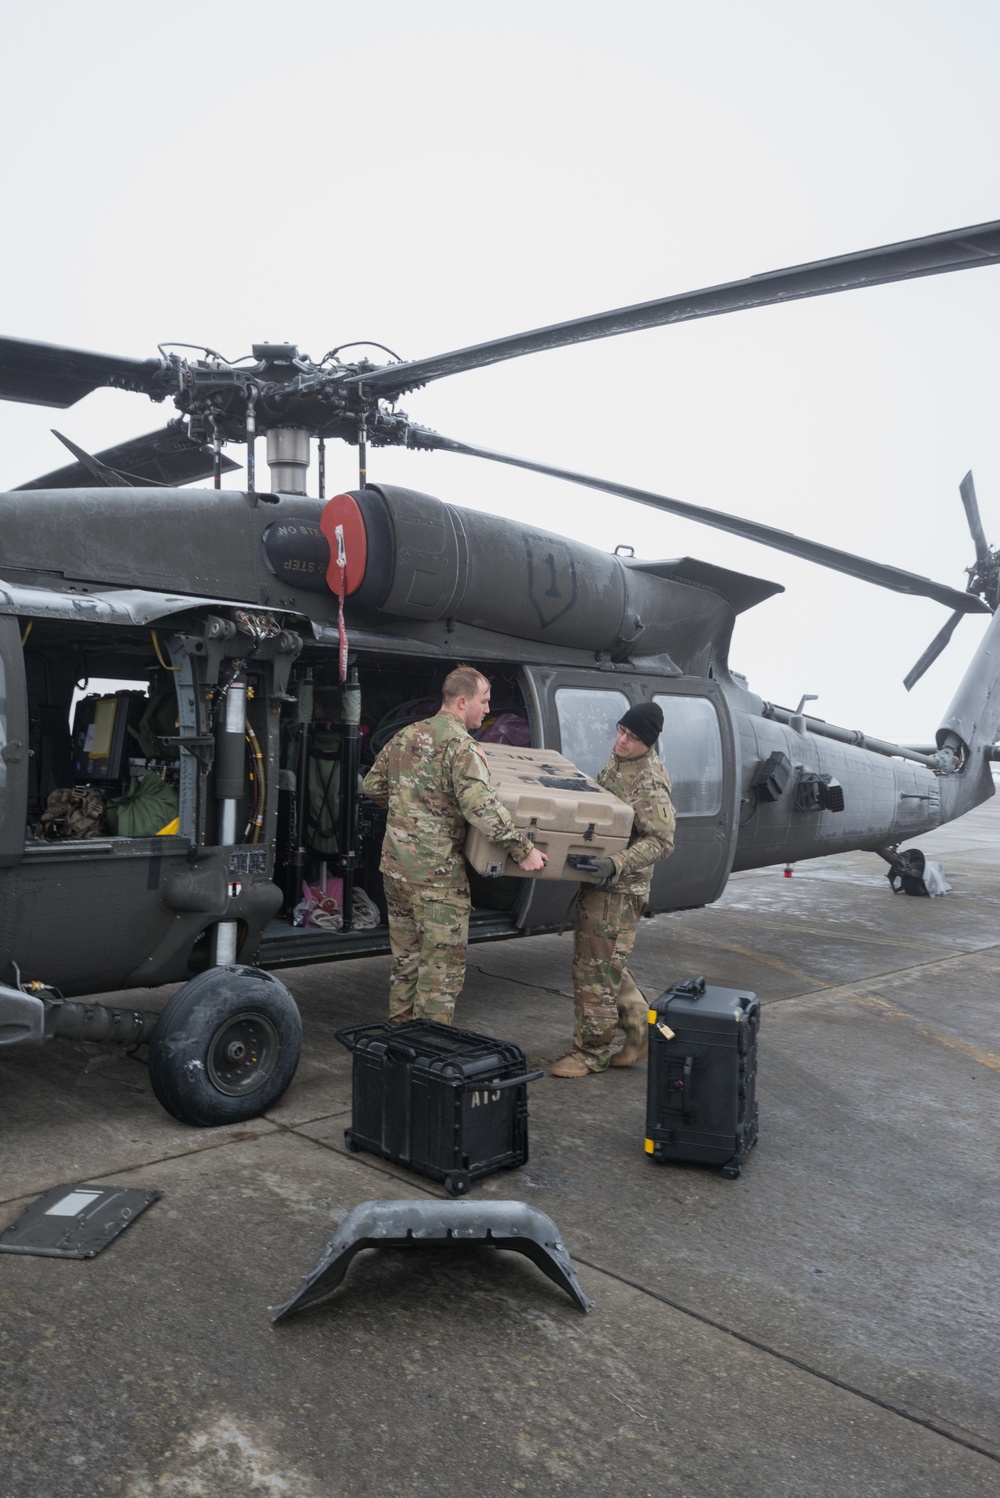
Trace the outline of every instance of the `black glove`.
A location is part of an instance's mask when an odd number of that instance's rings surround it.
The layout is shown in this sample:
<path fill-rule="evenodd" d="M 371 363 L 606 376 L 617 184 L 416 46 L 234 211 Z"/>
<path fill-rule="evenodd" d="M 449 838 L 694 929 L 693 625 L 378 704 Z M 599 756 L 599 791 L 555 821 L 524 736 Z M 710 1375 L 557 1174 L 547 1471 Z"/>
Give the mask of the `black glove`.
<path fill-rule="evenodd" d="M 601 882 L 601 886 L 606 888 L 610 887 L 617 877 L 617 870 L 612 858 L 596 858 L 580 859 L 576 864 L 577 869 L 595 877 Z"/>

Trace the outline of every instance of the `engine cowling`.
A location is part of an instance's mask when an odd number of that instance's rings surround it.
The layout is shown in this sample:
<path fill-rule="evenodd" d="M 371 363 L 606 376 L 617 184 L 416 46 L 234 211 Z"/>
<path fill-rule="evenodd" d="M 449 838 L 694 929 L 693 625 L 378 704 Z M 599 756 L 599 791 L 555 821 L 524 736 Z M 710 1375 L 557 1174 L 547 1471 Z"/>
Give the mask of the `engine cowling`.
<path fill-rule="evenodd" d="M 640 642 L 643 654 L 667 649 L 668 582 L 629 569 L 620 558 L 561 536 L 492 515 L 459 508 L 417 491 L 382 485 L 335 496 L 326 505 L 319 524 L 331 550 L 326 582 L 334 593 L 340 590 L 341 572 L 338 557 L 342 539 L 345 562 L 345 594 L 363 611 L 420 620 L 450 619 L 493 632 L 619 655 Z"/>

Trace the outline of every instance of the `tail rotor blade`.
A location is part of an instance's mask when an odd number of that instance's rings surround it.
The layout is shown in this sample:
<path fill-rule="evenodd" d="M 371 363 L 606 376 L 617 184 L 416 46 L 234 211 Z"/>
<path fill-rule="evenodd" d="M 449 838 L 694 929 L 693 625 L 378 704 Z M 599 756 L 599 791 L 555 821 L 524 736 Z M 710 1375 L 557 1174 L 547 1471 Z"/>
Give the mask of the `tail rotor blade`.
<path fill-rule="evenodd" d="M 945 648 L 949 642 L 958 623 L 963 616 L 963 612 L 956 610 L 949 618 L 905 678 L 903 683 L 907 691 L 911 689 Z"/>
<path fill-rule="evenodd" d="M 960 484 L 960 492 L 969 527 L 975 546 L 977 558 L 980 563 L 990 560 L 990 552 L 981 521 L 972 473 L 970 469 Z"/>

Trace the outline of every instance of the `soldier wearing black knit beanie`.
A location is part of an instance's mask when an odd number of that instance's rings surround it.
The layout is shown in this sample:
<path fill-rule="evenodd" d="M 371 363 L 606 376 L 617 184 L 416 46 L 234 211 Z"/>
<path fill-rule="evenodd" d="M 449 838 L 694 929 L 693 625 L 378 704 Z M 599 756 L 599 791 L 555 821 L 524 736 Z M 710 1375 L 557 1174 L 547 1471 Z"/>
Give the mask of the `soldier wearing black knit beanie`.
<path fill-rule="evenodd" d="M 643 702 L 628 709 L 619 721 L 619 727 L 625 728 L 650 748 L 656 743 L 662 731 L 664 720 L 662 710 L 657 703 Z"/>
<path fill-rule="evenodd" d="M 646 1056 L 648 1004 L 628 971 L 627 964 L 641 913 L 647 903 L 653 866 L 673 851 L 675 817 L 671 802 L 669 777 L 654 747 L 664 726 L 663 712 L 657 703 L 643 701 L 629 708 L 619 721 L 612 756 L 597 777 L 600 784 L 633 807 L 633 826 L 627 850 L 612 857 L 593 860 L 592 876 L 600 882 L 581 886 L 575 913 L 573 973 L 575 1025 L 573 1051 L 551 1067 L 553 1077 L 582 1078 L 615 1066 L 628 1066 Z M 612 1048 L 618 1025 L 624 1030 L 625 1045 L 615 1053 Z"/>

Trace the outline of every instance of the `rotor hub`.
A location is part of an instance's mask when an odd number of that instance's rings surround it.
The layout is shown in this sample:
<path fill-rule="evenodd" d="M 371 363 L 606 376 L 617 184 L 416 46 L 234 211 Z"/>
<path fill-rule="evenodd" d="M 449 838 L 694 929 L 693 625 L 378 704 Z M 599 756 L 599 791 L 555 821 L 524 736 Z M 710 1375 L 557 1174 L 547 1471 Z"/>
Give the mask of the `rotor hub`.
<path fill-rule="evenodd" d="M 363 375 L 376 369 L 367 359 L 348 364 L 327 358 L 317 364 L 291 344 L 253 344 L 253 363 L 231 363 L 208 351 L 205 359 L 191 361 L 175 353 L 166 355 L 169 377 L 164 381 L 178 409 L 198 426 L 216 430 L 224 442 L 247 441 L 247 409 L 252 397 L 256 433 L 270 433 L 276 429 L 299 430 L 309 436 L 340 439 L 356 445 L 361 430 L 371 445 L 405 445 L 410 424 L 405 414 L 390 410 L 365 389 Z M 273 487 L 291 492 L 304 492 L 285 472 Z M 280 457 L 279 464 L 302 461 Z"/>
<path fill-rule="evenodd" d="M 982 597 L 995 613 L 1000 606 L 1000 549 L 991 550 L 970 567 L 966 569 L 969 577 L 968 591 Z"/>

